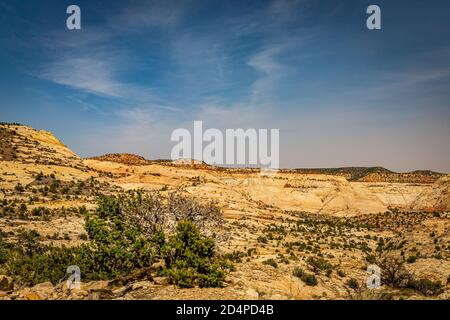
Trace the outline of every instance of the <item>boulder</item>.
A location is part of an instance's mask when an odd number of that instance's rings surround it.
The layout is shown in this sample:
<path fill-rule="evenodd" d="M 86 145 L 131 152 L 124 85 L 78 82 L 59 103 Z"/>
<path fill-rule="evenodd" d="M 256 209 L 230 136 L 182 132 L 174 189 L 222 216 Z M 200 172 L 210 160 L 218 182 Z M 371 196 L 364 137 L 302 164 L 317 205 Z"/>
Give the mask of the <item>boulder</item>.
<path fill-rule="evenodd" d="M 158 285 L 170 285 L 170 279 L 167 277 L 156 277 L 154 278 L 153 279 L 154 283 Z"/>
<path fill-rule="evenodd" d="M 82 286 L 81 286 L 83 290 L 90 292 L 95 291 L 99 291 L 107 289 L 109 285 L 109 282 L 107 281 L 91 281 L 93 282 L 83 283 Z"/>
<path fill-rule="evenodd" d="M 39 294 L 32 292 L 28 292 L 30 293 L 23 294 L 23 298 L 27 300 L 43 300 L 43 299 Z"/>
<path fill-rule="evenodd" d="M 41 283 L 36 285 L 30 289 L 31 292 L 37 294 L 42 298 L 40 299 L 50 299 L 54 292 L 54 287 L 52 283 L 50 282 L 44 282 L 46 283 Z"/>

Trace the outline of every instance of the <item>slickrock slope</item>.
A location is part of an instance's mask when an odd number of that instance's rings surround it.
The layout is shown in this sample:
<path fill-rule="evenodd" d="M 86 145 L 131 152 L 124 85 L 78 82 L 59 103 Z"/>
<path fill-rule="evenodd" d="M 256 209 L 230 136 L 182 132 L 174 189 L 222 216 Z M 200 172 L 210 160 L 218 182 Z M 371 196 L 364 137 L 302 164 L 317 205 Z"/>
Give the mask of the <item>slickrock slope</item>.
<path fill-rule="evenodd" d="M 89 169 L 84 165 L 82 160 L 51 133 L 43 130 L 39 131 L 27 126 L 16 124 L 10 124 L 0 123 L 0 185 L 4 188 L 12 189 L 19 183 L 26 185 L 34 181 L 36 175 L 42 172 L 44 174 L 57 174 L 59 179 L 63 180 L 82 179 L 86 179 L 97 174 L 94 172 L 89 172 Z"/>
<path fill-rule="evenodd" d="M 345 168 L 300 169 L 290 170 L 291 172 L 311 174 L 323 174 L 341 176 L 345 178 L 349 181 L 362 182 L 376 182 L 399 183 L 409 183 L 428 184 L 433 183 L 438 179 L 443 176 L 443 174 L 427 170 L 420 170 L 402 173 L 393 172 L 382 167 L 343 167 Z"/>
<path fill-rule="evenodd" d="M 434 183 L 431 187 L 426 189 L 412 202 L 411 207 L 414 210 L 439 211 L 450 211 L 450 174 L 441 178 Z"/>
<path fill-rule="evenodd" d="M 0 147 L 0 160 L 7 161 L 13 161 L 23 163 L 32 164 L 53 165 L 71 167 L 80 169 L 84 169 L 81 159 L 62 143 L 50 132 L 42 130 L 38 131 L 28 126 L 18 125 L 0 124 L 0 131 L 1 142 Z"/>
<path fill-rule="evenodd" d="M 245 189 L 252 198 L 280 208 L 284 210 L 295 210 L 318 213 L 338 215 L 344 215 L 361 214 L 373 212 L 382 212 L 386 210 L 387 206 L 381 202 L 378 198 L 362 188 L 356 188 L 343 177 L 320 175 L 297 175 L 285 176 L 281 175 L 279 179 L 261 178 L 252 179 Z"/>

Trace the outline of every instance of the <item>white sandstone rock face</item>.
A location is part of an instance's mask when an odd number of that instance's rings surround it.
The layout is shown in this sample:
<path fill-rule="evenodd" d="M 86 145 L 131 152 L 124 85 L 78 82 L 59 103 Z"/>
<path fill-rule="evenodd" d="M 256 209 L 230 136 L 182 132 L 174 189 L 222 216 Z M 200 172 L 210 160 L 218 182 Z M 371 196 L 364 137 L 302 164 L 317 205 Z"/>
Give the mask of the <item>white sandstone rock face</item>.
<path fill-rule="evenodd" d="M 424 189 L 421 193 L 411 204 L 411 209 L 415 210 L 436 211 L 450 211 L 450 174 L 437 180 L 430 188 Z"/>
<path fill-rule="evenodd" d="M 244 187 L 249 196 L 254 200 L 263 202 L 268 205 L 273 205 L 285 210 L 296 210 L 317 213 L 340 215 L 352 215 L 384 212 L 390 207 L 409 207 L 421 192 L 430 188 L 430 185 L 411 185 L 399 183 L 383 183 L 349 182 L 344 178 L 330 175 L 291 175 L 285 179 L 269 178 L 253 178 L 248 185 Z"/>

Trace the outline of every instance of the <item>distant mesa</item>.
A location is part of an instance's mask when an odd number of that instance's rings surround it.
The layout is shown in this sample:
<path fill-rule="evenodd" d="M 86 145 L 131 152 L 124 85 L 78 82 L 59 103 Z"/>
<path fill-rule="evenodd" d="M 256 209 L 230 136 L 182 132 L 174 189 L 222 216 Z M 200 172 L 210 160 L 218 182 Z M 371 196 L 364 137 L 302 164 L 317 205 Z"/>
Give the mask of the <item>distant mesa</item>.
<path fill-rule="evenodd" d="M 178 165 L 205 165 L 206 163 L 202 161 L 197 160 L 188 158 L 181 158 L 179 159 L 173 160 L 172 163 Z"/>
<path fill-rule="evenodd" d="M 386 182 L 409 183 L 423 183 L 432 184 L 444 175 L 444 174 L 427 170 L 416 170 L 416 171 L 400 173 L 394 172 L 382 167 L 343 167 L 341 168 L 312 168 L 308 169 L 304 168 L 289 170 L 290 171 L 298 173 L 313 174 L 320 174 L 335 175 L 345 177 L 348 181 L 365 182 Z"/>
<path fill-rule="evenodd" d="M 119 163 L 127 165 L 146 165 L 151 164 L 151 161 L 146 159 L 143 157 L 135 154 L 125 153 L 109 153 L 104 155 L 88 158 L 86 159 L 92 160 L 103 161 L 107 161 Z"/>
<path fill-rule="evenodd" d="M 104 155 L 87 158 L 85 159 L 89 160 L 106 161 L 114 162 L 127 165 L 132 165 L 136 166 L 154 164 L 168 165 L 183 166 L 207 166 L 204 162 L 192 159 L 188 159 L 186 158 L 174 160 L 165 159 L 153 160 L 149 160 L 139 155 L 128 153 L 109 153 Z"/>

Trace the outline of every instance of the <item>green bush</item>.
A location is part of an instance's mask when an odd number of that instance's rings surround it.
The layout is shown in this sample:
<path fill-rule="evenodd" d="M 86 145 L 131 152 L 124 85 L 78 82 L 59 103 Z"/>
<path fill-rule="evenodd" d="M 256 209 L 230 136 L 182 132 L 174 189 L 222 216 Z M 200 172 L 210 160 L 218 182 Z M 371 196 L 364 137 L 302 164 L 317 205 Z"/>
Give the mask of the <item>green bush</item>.
<path fill-rule="evenodd" d="M 150 238 L 145 237 L 139 227 L 129 222 L 121 212 L 119 199 L 113 196 L 101 196 L 96 212 L 86 216 L 86 220 L 85 227 L 90 240 L 89 250 L 84 250 L 88 272 L 92 275 L 96 274 L 98 278 L 112 278 L 129 273 L 135 269 L 146 267 L 150 266 L 157 259 L 160 252 L 160 244 L 158 240 L 161 230 L 157 232 Z"/>
<path fill-rule="evenodd" d="M 418 257 L 416 256 L 409 256 L 406 261 L 411 264 L 411 263 L 415 263 Z"/>
<path fill-rule="evenodd" d="M 309 274 L 299 267 L 295 267 L 292 274 L 296 277 L 302 280 L 306 285 L 311 286 L 316 286 L 318 282 L 317 283 L 317 279 L 314 274 Z"/>
<path fill-rule="evenodd" d="M 9 251 L 8 245 L 4 240 L 0 233 L 0 266 L 7 262 L 8 261 Z"/>
<path fill-rule="evenodd" d="M 366 257 L 366 261 L 372 264 L 375 264 L 376 262 L 376 257 L 373 255 L 367 255 Z"/>
<path fill-rule="evenodd" d="M 316 274 L 322 270 L 330 270 L 332 269 L 332 265 L 329 262 L 322 258 L 318 258 L 310 257 L 307 260 L 307 262 L 311 267 Z"/>
<path fill-rule="evenodd" d="M 212 238 L 209 238 L 202 235 L 192 222 L 187 221 L 183 221 L 178 223 L 175 234 L 171 236 L 164 249 L 164 256 L 166 269 L 166 273 L 172 281 L 174 283 L 181 287 L 192 287 L 197 285 L 201 287 L 219 287 L 223 285 L 225 274 L 226 264 L 215 255 L 215 244 Z"/>
<path fill-rule="evenodd" d="M 268 259 L 262 262 L 263 264 L 271 266 L 275 268 L 279 267 L 278 266 L 277 262 L 273 259 L 272 258 Z"/>
<path fill-rule="evenodd" d="M 264 236 L 259 236 L 257 239 L 258 242 L 266 244 L 268 243 L 268 239 Z"/>
<path fill-rule="evenodd" d="M 414 280 L 411 287 L 416 290 L 423 294 L 423 295 L 430 296 L 436 295 L 442 292 L 443 285 L 442 285 L 441 281 L 434 281 L 427 279 L 422 279 L 418 280 Z"/>
<path fill-rule="evenodd" d="M 345 272 L 341 270 L 338 270 L 337 273 L 338 276 L 341 277 L 341 278 L 346 276 Z"/>
<path fill-rule="evenodd" d="M 31 256 L 34 254 L 40 253 L 41 249 L 41 247 L 39 243 L 40 235 L 36 230 L 32 230 L 28 231 L 22 229 L 19 231 L 18 238 L 18 243 L 24 255 Z"/>
<path fill-rule="evenodd" d="M 25 214 L 27 210 L 27 206 L 23 203 L 22 203 L 19 208 L 19 212 L 22 214 Z"/>
<path fill-rule="evenodd" d="M 55 285 L 65 277 L 67 267 L 71 265 L 81 265 L 77 258 L 77 248 L 41 247 L 38 253 L 34 253 L 30 255 L 20 253 L 16 251 L 10 254 L 15 255 L 15 259 L 11 259 L 6 265 L 6 269 L 8 274 L 19 280 L 22 284 L 30 286 L 46 281 L 50 281 Z"/>
<path fill-rule="evenodd" d="M 25 190 L 21 183 L 17 183 L 16 187 L 15 185 L 15 190 L 20 193 L 23 193 Z"/>
<path fill-rule="evenodd" d="M 299 278 L 303 278 L 301 277 L 305 274 L 304 270 L 299 267 L 295 267 L 292 274 L 294 274 L 292 275 Z"/>
<path fill-rule="evenodd" d="M 306 285 L 311 286 L 316 286 L 318 283 L 316 276 L 313 274 L 309 274 L 305 273 L 301 278 L 301 279 Z"/>
<path fill-rule="evenodd" d="M 359 288 L 359 284 L 357 280 L 355 278 L 351 278 L 346 281 L 346 285 L 351 288 L 356 290 L 357 289 Z"/>
<path fill-rule="evenodd" d="M 38 181 L 42 180 L 44 177 L 44 173 L 43 175 L 42 171 L 36 175 L 35 180 Z"/>
<path fill-rule="evenodd" d="M 20 230 L 17 243 L 7 243 L 0 238 L 0 269 L 21 282 L 23 285 L 34 285 L 41 282 L 50 281 L 55 284 L 62 279 L 65 275 L 67 267 L 72 264 L 79 264 L 76 253 L 78 249 L 74 248 L 70 249 L 65 247 L 60 248 L 58 247 L 44 246 L 39 243 L 40 234 L 33 230 L 30 231 Z"/>

